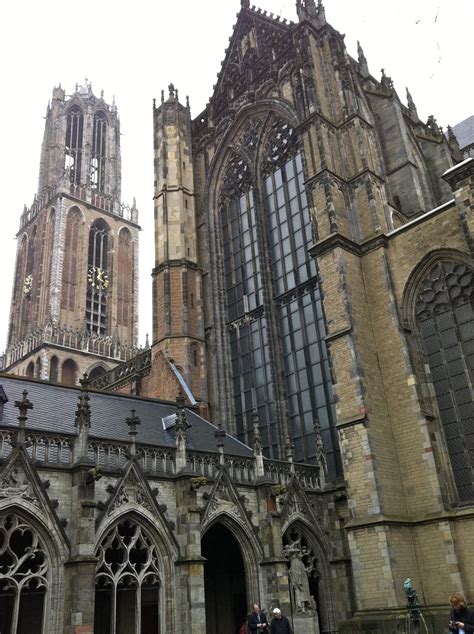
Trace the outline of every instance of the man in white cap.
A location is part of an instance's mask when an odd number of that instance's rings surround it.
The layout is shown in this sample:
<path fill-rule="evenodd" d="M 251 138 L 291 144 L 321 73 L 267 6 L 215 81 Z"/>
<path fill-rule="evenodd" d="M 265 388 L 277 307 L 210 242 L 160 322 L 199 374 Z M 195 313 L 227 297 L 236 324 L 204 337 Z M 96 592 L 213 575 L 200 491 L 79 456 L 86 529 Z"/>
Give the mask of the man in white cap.
<path fill-rule="evenodd" d="M 273 608 L 273 618 L 271 624 L 270 630 L 271 634 L 293 634 L 288 620 L 281 612 L 280 608 Z"/>

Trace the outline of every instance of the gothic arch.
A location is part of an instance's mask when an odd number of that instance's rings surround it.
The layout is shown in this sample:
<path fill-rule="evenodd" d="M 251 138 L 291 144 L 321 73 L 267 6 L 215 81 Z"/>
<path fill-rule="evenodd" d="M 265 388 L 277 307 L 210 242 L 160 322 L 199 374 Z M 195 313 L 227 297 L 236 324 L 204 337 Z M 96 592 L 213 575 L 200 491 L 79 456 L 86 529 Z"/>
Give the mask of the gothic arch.
<path fill-rule="evenodd" d="M 88 377 L 91 381 L 101 376 L 109 370 L 105 363 L 101 362 L 96 362 L 89 367 L 87 371 Z"/>
<path fill-rule="evenodd" d="M 32 576 L 38 576 L 45 580 L 38 587 L 46 587 L 42 612 L 42 634 L 61 634 L 63 625 L 63 618 L 61 589 L 64 585 L 64 563 L 68 556 L 68 545 L 60 540 L 52 524 L 46 519 L 41 511 L 30 503 L 16 501 L 11 505 L 7 499 L 4 503 L 0 503 L 0 532 L 3 538 L 0 542 L 3 548 L 7 546 L 6 534 L 12 534 L 17 530 L 26 536 L 29 530 L 32 536 L 32 544 L 38 552 L 39 560 L 34 559 L 35 569 Z M 24 562 L 21 568 L 23 577 L 28 563 Z M 42 565 L 36 565 L 40 560 L 44 560 Z M 30 557 L 25 561 L 31 561 Z M 28 609 L 32 608 L 31 604 Z"/>
<path fill-rule="evenodd" d="M 271 113 L 286 120 L 294 126 L 298 125 L 298 117 L 296 112 L 291 105 L 281 99 L 271 98 L 261 99 L 257 104 L 248 104 L 242 107 L 237 114 L 233 122 L 223 136 L 219 143 L 217 150 L 210 164 L 209 171 L 204 190 L 203 205 L 206 206 L 215 213 L 218 207 L 218 200 L 220 189 L 219 185 L 221 181 L 227 164 L 232 154 L 235 150 L 233 143 L 238 134 L 243 131 L 247 123 L 254 118 L 267 118 Z"/>
<path fill-rule="evenodd" d="M 149 540 L 157 549 L 157 553 L 159 577 L 159 619 L 161 632 L 174 631 L 174 619 L 173 598 L 170 594 L 169 588 L 175 587 L 175 572 L 174 563 L 178 555 L 177 550 L 172 546 L 170 538 L 159 531 L 157 525 L 153 520 L 152 516 L 148 517 L 148 513 L 139 508 L 119 514 L 114 514 L 102 523 L 97 533 L 94 551 L 96 555 L 105 539 L 121 524 L 129 522 L 134 526 L 138 527 Z"/>
<path fill-rule="evenodd" d="M 35 368 L 33 361 L 30 361 L 26 369 L 25 374 L 28 378 L 34 378 Z"/>
<path fill-rule="evenodd" d="M 63 361 L 61 369 L 61 383 L 66 385 L 75 386 L 77 382 L 79 370 L 77 363 L 72 359 L 67 359 Z"/>
<path fill-rule="evenodd" d="M 224 511 L 210 518 L 201 528 L 201 541 L 209 529 L 216 524 L 221 524 L 230 532 L 239 545 L 244 565 L 246 582 L 247 596 L 248 600 L 255 600 L 254 598 L 260 596 L 259 587 L 259 565 L 264 556 L 262 546 L 254 534 L 249 531 L 245 525 L 237 521 L 231 514 Z"/>
<path fill-rule="evenodd" d="M 409 275 L 405 284 L 402 296 L 402 318 L 404 327 L 413 330 L 415 323 L 415 309 L 416 297 L 419 286 L 422 281 L 434 265 L 440 261 L 451 261 L 466 265 L 472 268 L 472 260 L 467 254 L 455 249 L 438 249 L 429 252 L 422 258 Z"/>
<path fill-rule="evenodd" d="M 472 327 L 474 291 L 474 271 L 471 260 L 459 251 L 445 249 L 434 251 L 425 257 L 411 275 L 406 285 L 403 300 L 403 311 L 413 358 L 414 369 L 419 378 L 420 396 L 425 399 L 427 410 L 435 413 L 436 426 L 444 452 L 435 452 L 435 458 L 440 465 L 444 476 L 442 480 L 445 493 L 450 500 L 468 504 L 474 500 L 474 460 L 471 447 L 474 441 L 471 422 L 474 415 L 474 407 L 472 397 L 473 384 L 472 375 L 473 371 L 471 350 L 474 343 Z"/>
<path fill-rule="evenodd" d="M 52 383 L 57 383 L 58 381 L 59 364 L 59 360 L 57 356 L 53 355 L 50 360 L 49 381 Z"/>
<path fill-rule="evenodd" d="M 336 627 L 336 618 L 335 607 L 332 597 L 336 595 L 333 590 L 333 583 L 329 563 L 329 557 L 331 554 L 331 547 L 327 539 L 322 536 L 322 534 L 318 534 L 305 518 L 299 516 L 297 519 L 289 521 L 283 529 L 282 534 L 284 543 L 289 544 L 293 540 L 295 535 L 303 537 L 317 561 L 317 571 L 319 579 L 318 584 L 318 596 L 314 597 L 316 601 L 321 625 L 323 631 L 335 631 Z"/>

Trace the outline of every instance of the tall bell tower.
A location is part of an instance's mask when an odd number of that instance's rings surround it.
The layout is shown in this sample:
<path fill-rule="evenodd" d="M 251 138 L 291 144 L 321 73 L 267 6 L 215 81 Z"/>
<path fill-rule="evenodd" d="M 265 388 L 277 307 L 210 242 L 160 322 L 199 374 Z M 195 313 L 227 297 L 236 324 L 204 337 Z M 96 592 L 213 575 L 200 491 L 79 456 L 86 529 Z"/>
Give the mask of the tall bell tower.
<path fill-rule="evenodd" d="M 73 384 L 85 370 L 95 376 L 136 355 L 137 337 L 138 277 L 138 212 L 134 202 L 131 207 L 121 203 L 120 123 L 116 106 L 93 94 L 91 84 L 86 81 L 82 86 L 76 85 L 74 93 L 68 96 L 60 86 L 53 89 L 52 100 L 47 109 L 39 172 L 38 191 L 30 208 L 24 207 L 17 236 L 18 242 L 6 356 L 6 369 L 16 374 Z"/>

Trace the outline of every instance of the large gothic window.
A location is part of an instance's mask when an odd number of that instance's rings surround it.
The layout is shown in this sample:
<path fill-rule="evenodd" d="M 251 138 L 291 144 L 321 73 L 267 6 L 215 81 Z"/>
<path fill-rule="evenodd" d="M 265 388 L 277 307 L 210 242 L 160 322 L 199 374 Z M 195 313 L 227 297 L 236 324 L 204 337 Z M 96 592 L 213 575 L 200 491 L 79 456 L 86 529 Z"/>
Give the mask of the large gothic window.
<path fill-rule="evenodd" d="M 91 160 L 91 187 L 99 192 L 103 193 L 105 189 L 106 148 L 107 121 L 104 112 L 99 112 L 94 115 L 93 132 L 93 138 Z"/>
<path fill-rule="evenodd" d="M 464 264 L 451 261 L 439 261 L 433 266 L 420 285 L 415 310 L 416 320 L 424 351 L 429 365 L 440 416 L 453 473 L 460 501 L 465 502 L 474 501 L 474 392 L 473 388 L 474 366 L 474 347 L 473 270 Z"/>
<path fill-rule="evenodd" d="M 89 332 L 100 334 L 106 334 L 107 326 L 106 320 L 107 316 L 107 296 L 110 283 L 108 262 L 109 240 L 108 229 L 104 221 L 100 219 L 94 222 L 91 228 L 89 236 L 88 267 L 87 287 L 86 310 L 86 321 Z"/>
<path fill-rule="evenodd" d="M 220 214 L 223 245 L 225 285 L 227 301 L 227 315 L 230 341 L 234 403 L 238 436 L 245 440 L 247 431 L 251 426 L 251 416 L 254 409 L 258 409 L 264 447 L 276 447 L 278 441 L 275 408 L 266 319 L 263 308 L 263 293 L 260 256 L 258 242 L 256 210 L 249 166 L 245 160 L 235 156 L 228 166 L 222 188 L 220 206 Z"/>
<path fill-rule="evenodd" d="M 258 409 L 264 447 L 268 455 L 277 457 L 277 445 L 282 442 L 276 429 L 282 426 L 281 416 L 286 416 L 298 460 L 312 462 L 316 460 L 315 420 L 320 427 L 330 472 L 335 475 L 339 468 L 333 397 L 327 352 L 324 340 L 326 332 L 315 261 L 307 252 L 313 241 L 311 217 L 304 185 L 303 161 L 295 131 L 287 121 L 274 119 L 266 130 L 261 120 L 251 121 L 235 147 L 241 147 L 247 156 L 253 156 L 254 165 L 239 157 L 232 158 L 227 167 L 222 185 L 220 219 L 221 223 L 228 326 L 229 330 L 234 400 L 238 436 L 247 443 L 251 437 L 251 409 Z M 278 394 L 286 394 L 288 406 L 286 414 L 276 411 L 274 403 Z M 263 147 L 263 158 L 258 166 L 255 154 L 260 142 Z"/>
<path fill-rule="evenodd" d="M 66 138 L 65 147 L 65 172 L 72 185 L 79 185 L 81 181 L 81 169 L 83 142 L 83 114 L 81 110 L 78 106 L 74 106 L 67 112 Z"/>
<path fill-rule="evenodd" d="M 118 269 L 117 276 L 117 326 L 130 327 L 132 320 L 133 286 L 134 282 L 133 275 L 133 245 L 132 236 L 129 230 L 125 228 L 120 231 L 118 242 L 118 258 L 117 265 Z"/>
<path fill-rule="evenodd" d="M 49 584 L 49 564 L 46 552 L 36 532 L 28 522 L 14 514 L 0 515 L 0 632 L 11 634 L 47 634 L 43 624 L 45 617 L 45 597 Z"/>
<path fill-rule="evenodd" d="M 62 276 L 61 301 L 61 308 L 72 311 L 76 308 L 76 292 L 78 281 L 78 263 L 77 259 L 79 254 L 80 240 L 81 212 L 76 208 L 72 208 L 68 213 L 66 225 L 65 240 L 65 251 Z"/>
<path fill-rule="evenodd" d="M 97 553 L 98 560 L 96 576 L 96 592 L 94 634 L 149 634 L 159 632 L 159 603 L 160 575 L 157 548 L 143 528 L 130 520 L 126 519 L 113 527 L 102 541 Z"/>

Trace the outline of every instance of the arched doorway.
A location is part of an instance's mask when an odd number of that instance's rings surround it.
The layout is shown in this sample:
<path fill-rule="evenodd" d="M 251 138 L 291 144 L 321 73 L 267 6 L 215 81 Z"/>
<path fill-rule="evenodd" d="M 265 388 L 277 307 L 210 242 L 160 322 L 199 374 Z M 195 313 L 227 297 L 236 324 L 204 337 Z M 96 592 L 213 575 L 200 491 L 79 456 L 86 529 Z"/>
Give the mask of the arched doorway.
<path fill-rule="evenodd" d="M 238 543 L 230 531 L 223 524 L 216 523 L 207 531 L 202 540 L 201 551 L 206 560 L 204 571 L 206 618 L 206 634 L 237 633 L 240 626 L 245 619 L 247 614 L 246 584 L 243 557 Z"/>

